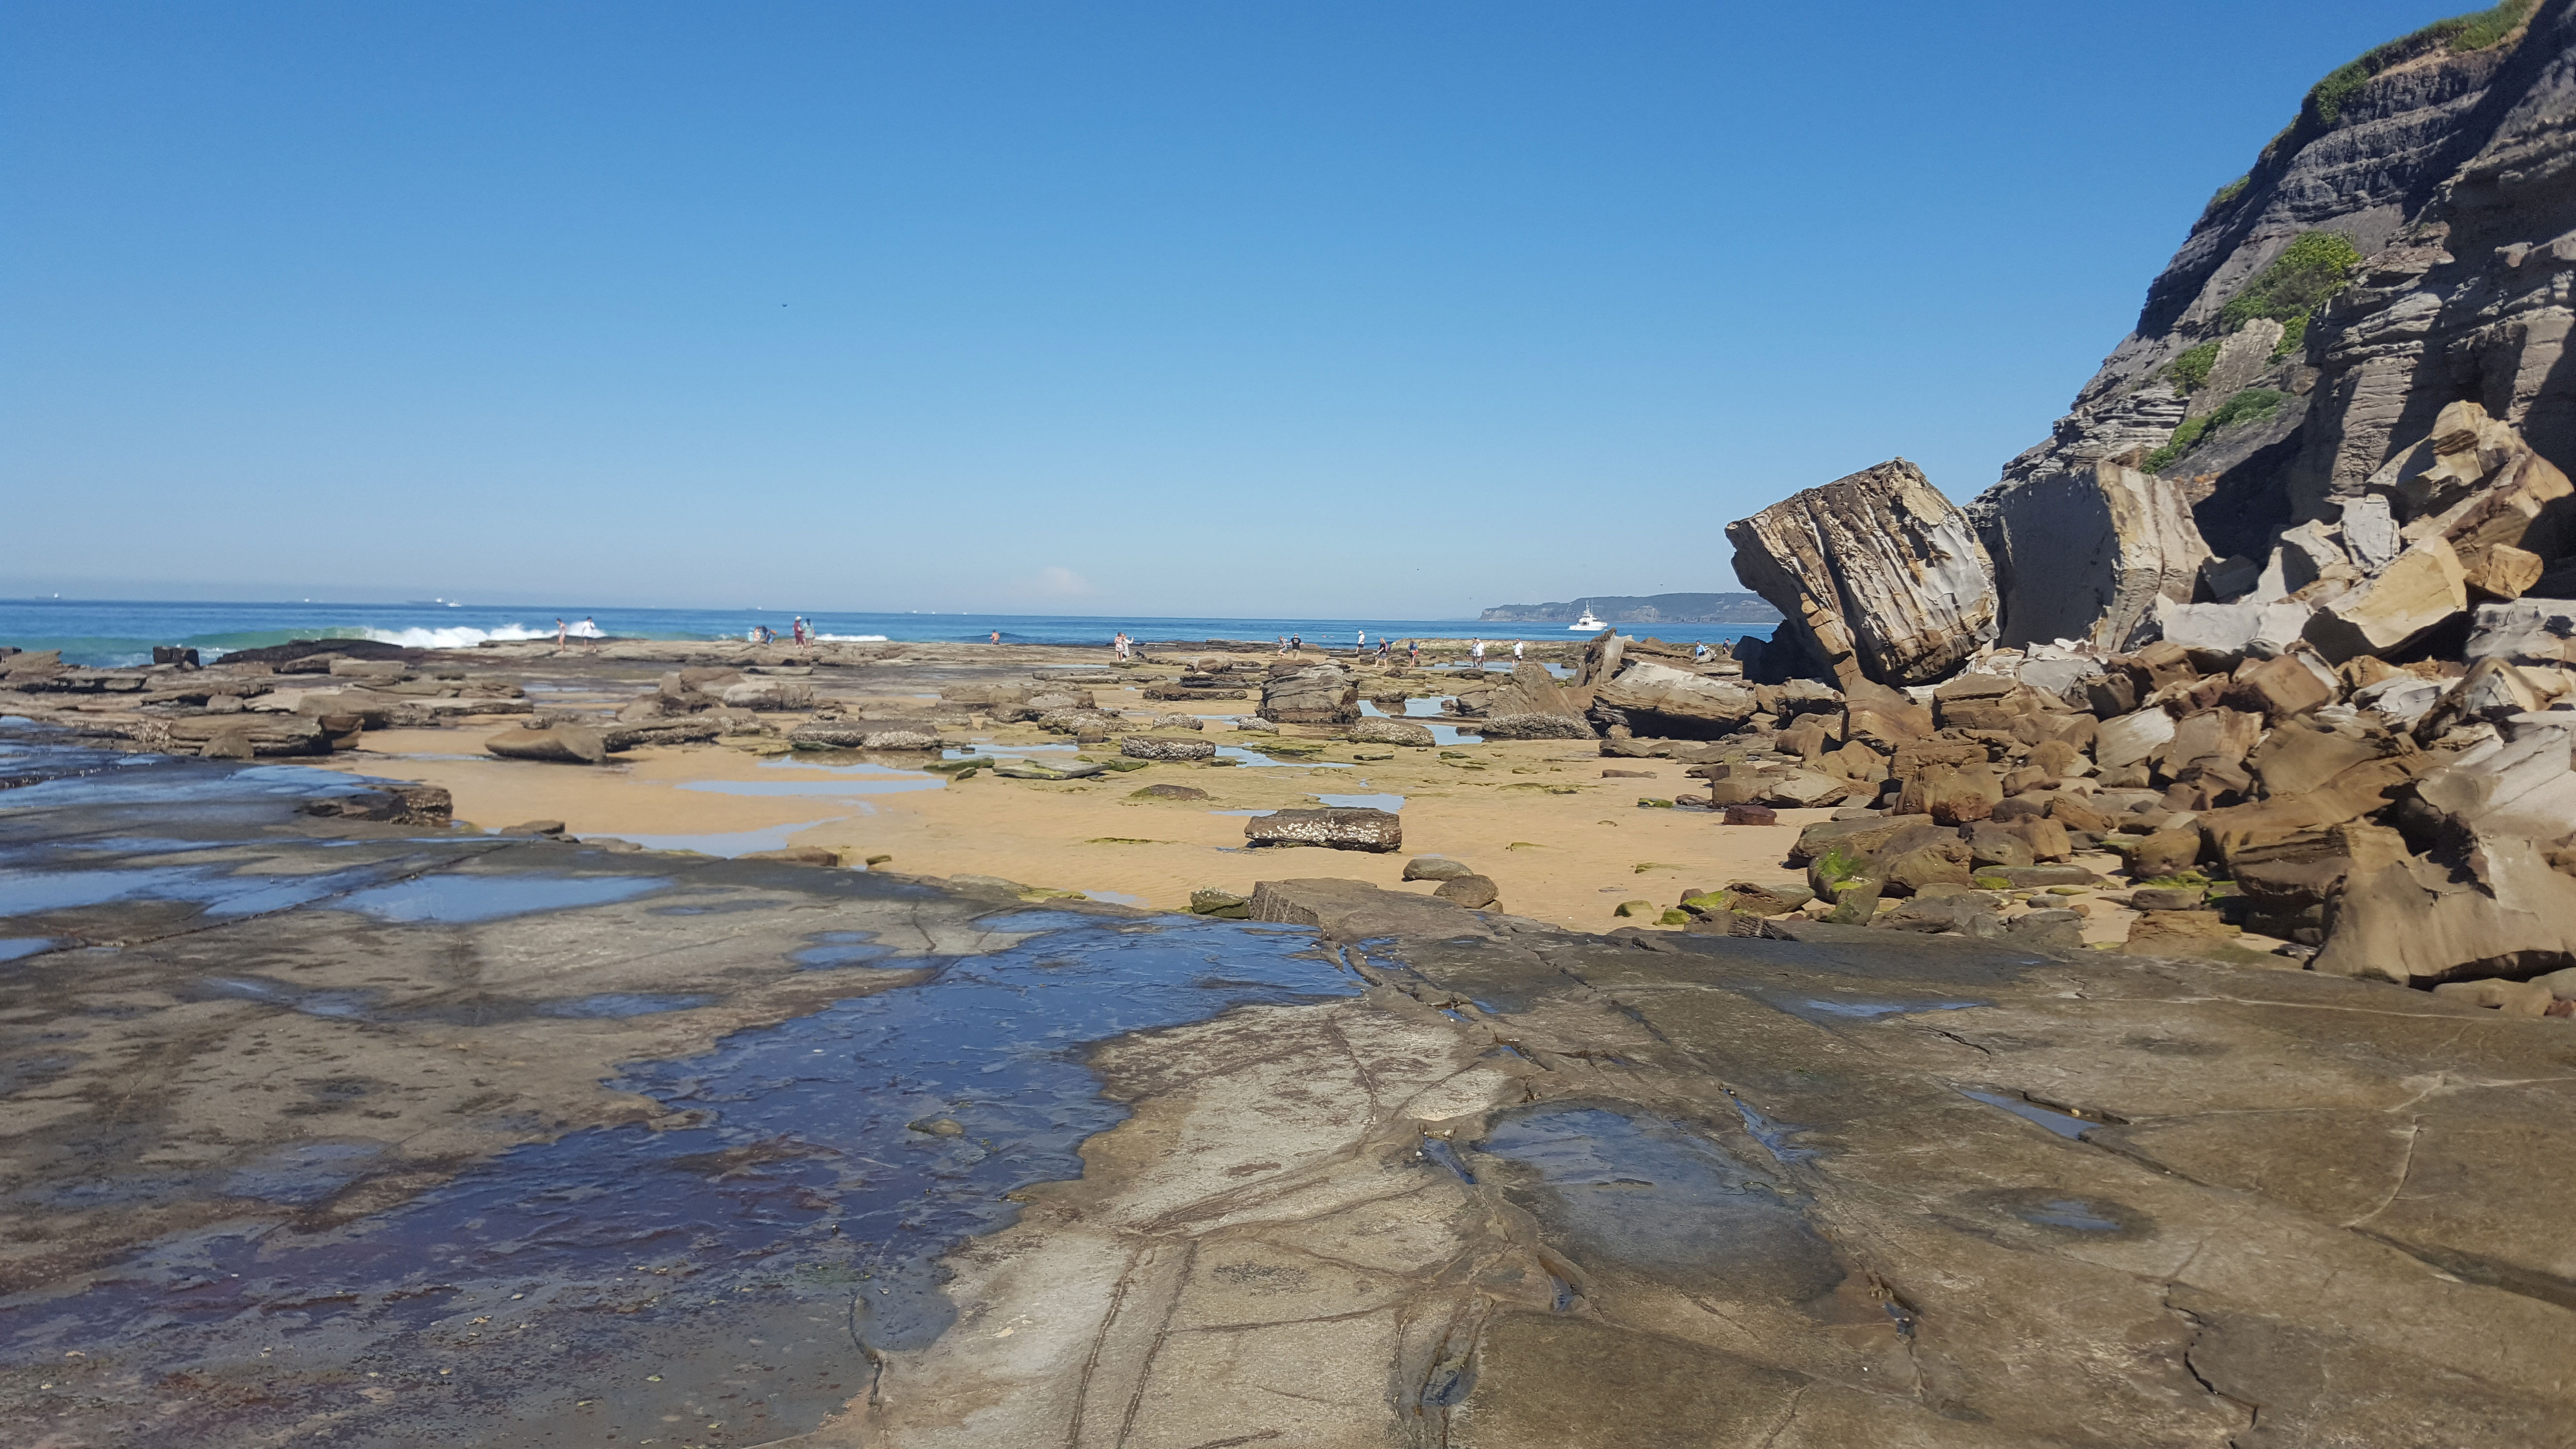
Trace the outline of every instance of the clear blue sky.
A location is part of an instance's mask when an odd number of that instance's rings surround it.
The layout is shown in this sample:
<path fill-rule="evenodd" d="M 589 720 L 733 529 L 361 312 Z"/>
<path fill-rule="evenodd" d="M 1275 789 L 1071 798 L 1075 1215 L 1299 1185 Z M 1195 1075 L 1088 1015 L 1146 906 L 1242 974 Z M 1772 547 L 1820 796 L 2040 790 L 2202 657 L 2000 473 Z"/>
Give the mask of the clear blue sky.
<path fill-rule="evenodd" d="M 1583 594 L 1735 589 L 1722 525 L 1792 491 L 1901 454 L 1963 500 L 2043 432 L 2119 337 L 2211 190 L 2239 173 L 2327 69 L 2447 10 L 2395 3 L 1954 4 L 1117 3 L 35 4 L 0 4 L 0 596 L 592 598 L 622 604 L 1420 617 Z"/>

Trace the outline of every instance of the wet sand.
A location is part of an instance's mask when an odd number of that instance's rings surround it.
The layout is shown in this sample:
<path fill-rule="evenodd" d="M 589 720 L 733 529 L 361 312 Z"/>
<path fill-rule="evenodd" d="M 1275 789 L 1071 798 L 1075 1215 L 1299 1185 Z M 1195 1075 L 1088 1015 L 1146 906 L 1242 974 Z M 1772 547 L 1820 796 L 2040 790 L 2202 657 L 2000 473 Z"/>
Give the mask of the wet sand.
<path fill-rule="evenodd" d="M 960 782 L 923 769 L 929 755 L 788 751 L 777 737 L 638 749 L 597 768 L 503 760 L 481 754 L 482 741 L 516 722 L 500 718 L 456 728 L 371 731 L 329 767 L 449 788 L 458 818 L 492 831 L 538 820 L 561 821 L 569 834 L 729 856 L 801 845 L 833 849 L 853 866 L 882 855 L 881 869 L 925 876 L 984 875 L 1154 909 L 1183 909 L 1201 887 L 1247 894 L 1259 880 L 1333 875 L 1428 895 L 1437 883 L 1401 881 L 1404 864 L 1419 854 L 1458 858 L 1498 883 L 1503 911 L 1575 930 L 1650 924 L 1687 892 L 1745 881 L 1779 886 L 1804 880 L 1783 858 L 1801 826 L 1830 817 L 1832 810 L 1781 810 L 1774 826 L 1726 826 L 1707 809 L 1640 807 L 1706 789 L 1673 760 L 1605 758 L 1591 741 L 1481 741 L 1473 736 L 1429 748 L 1352 745 L 1322 729 L 1238 734 L 1226 721 L 1251 712 L 1258 700 L 1178 705 L 1148 701 L 1136 686 L 1094 691 L 1101 709 L 1192 713 L 1206 722 L 1199 739 L 1251 749 L 1281 736 L 1323 746 L 1311 763 L 1168 763 L 1081 781 L 1043 782 L 981 774 Z M 1399 808 L 1405 848 L 1386 854 L 1307 847 L 1245 848 L 1245 814 L 1329 802 Z M 1118 758 L 1115 745 L 1083 747 L 1030 726 L 945 727 L 942 737 L 1048 762 Z M 2131 914 L 2107 901 L 2090 901 L 2089 941 L 2123 940 Z M 550 698 L 596 706 L 629 697 L 613 687 L 590 692 L 557 686 Z M 1204 802 L 1135 797 L 1150 784 L 1184 785 L 1207 792 Z M 1616 908 L 1633 900 L 1657 907 L 1622 919 Z M 781 734 L 797 717 L 775 716 Z"/>

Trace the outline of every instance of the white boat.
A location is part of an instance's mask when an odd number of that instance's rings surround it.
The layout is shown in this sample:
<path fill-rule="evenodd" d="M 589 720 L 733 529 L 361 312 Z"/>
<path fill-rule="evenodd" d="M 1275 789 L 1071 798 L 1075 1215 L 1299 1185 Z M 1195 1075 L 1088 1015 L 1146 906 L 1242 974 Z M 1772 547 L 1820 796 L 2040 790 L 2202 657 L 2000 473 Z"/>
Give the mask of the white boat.
<path fill-rule="evenodd" d="M 1608 626 L 1594 615 L 1588 606 L 1577 621 L 1568 627 L 1571 631 L 1584 632 L 1595 632 Z"/>

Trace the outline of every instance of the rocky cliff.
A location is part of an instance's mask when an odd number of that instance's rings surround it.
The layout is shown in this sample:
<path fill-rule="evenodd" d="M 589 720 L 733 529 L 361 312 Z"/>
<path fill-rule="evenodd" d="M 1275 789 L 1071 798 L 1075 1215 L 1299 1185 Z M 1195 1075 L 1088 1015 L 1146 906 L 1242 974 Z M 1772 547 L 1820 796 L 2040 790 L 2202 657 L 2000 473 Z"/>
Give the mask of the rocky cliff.
<path fill-rule="evenodd" d="M 1636 708 L 1627 672 L 1594 691 L 1607 752 L 1700 758 L 1715 807 L 1872 800 L 1829 826 L 1872 835 L 1844 846 L 1817 834 L 1806 848 L 1849 858 L 1810 877 L 1833 922 L 1968 933 L 1936 904 L 1882 909 L 1885 891 L 2054 889 L 2053 878 L 1977 873 L 1976 823 L 2037 819 L 2121 856 L 2141 917 L 2125 948 L 2151 955 L 2223 950 L 2232 909 L 2313 970 L 2424 986 L 2493 1009 L 2576 1017 L 2576 489 L 2576 377 L 2565 351 L 2576 262 L 2576 0 L 2519 0 L 2394 40 L 2325 78 L 2243 181 L 2222 190 L 2150 295 L 2140 322 L 2054 433 L 1967 510 L 1955 509 L 1901 459 L 1799 494 L 1728 527 L 1738 574 L 1788 615 L 1779 637 L 1745 660 L 1754 695 L 1714 747 L 1705 728 L 1643 736 L 1671 707 Z"/>
<path fill-rule="evenodd" d="M 2576 240 L 2576 0 L 2514 0 L 2387 43 L 2322 80 L 2245 176 L 2218 191 L 2148 295 L 2139 319 L 2045 441 L 2007 464 L 2001 482 L 1970 507 L 1989 545 L 2006 494 L 2114 458 L 2181 482 L 2214 553 L 2262 558 L 2275 529 L 2313 519 L 2331 520 L 2399 450 L 2421 438 L 2447 403 L 2475 400 L 2562 468 L 2576 460 L 2576 413 L 2563 360 Z"/>

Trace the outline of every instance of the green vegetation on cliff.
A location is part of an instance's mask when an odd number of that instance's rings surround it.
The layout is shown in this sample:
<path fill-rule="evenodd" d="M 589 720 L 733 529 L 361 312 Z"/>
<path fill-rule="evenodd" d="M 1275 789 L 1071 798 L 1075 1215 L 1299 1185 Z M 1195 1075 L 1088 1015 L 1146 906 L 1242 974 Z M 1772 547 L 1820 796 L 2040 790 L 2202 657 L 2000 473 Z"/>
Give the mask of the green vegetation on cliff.
<path fill-rule="evenodd" d="M 2304 335 L 2305 323 L 2319 305 L 2349 284 L 2350 274 L 2362 258 L 2350 238 L 2327 230 L 2302 233 L 2220 310 L 2220 320 L 2225 332 L 2236 332 L 2258 317 L 2281 321 L 2289 333 Z"/>
<path fill-rule="evenodd" d="M 2512 36 L 2536 8 L 2539 0 L 2503 0 L 2491 8 L 2444 19 L 2374 48 L 2326 75 L 2304 98 L 2298 115 L 2265 146 L 2259 161 L 2266 164 L 2288 156 L 2340 123 L 2344 106 L 2371 80 L 2400 64 L 2443 50 L 2460 55 L 2491 48 Z M 2203 215 L 2231 194 L 2225 188 Z"/>
<path fill-rule="evenodd" d="M 2212 340 L 2194 346 L 2177 357 L 2167 368 L 2167 374 L 2180 392 L 2187 396 L 2207 383 L 2222 343 Z"/>
<path fill-rule="evenodd" d="M 2321 131 L 2337 124 L 2343 104 L 2371 79 L 2394 66 L 2444 47 L 2454 53 L 2471 53 L 2498 44 L 2521 25 L 2535 7 L 2538 0 L 2505 0 L 2489 9 L 2441 20 L 2410 34 L 2377 47 L 2329 74 L 2310 91 L 2302 106 L 2301 122 L 2313 121 Z"/>
<path fill-rule="evenodd" d="M 2241 424 L 2261 421 L 2272 416 L 2286 400 L 2286 394 L 2271 389 L 2249 388 L 2234 394 L 2209 413 L 2188 420 L 2178 427 L 2166 444 L 2148 455 L 2141 465 L 2145 472 L 2160 473 L 2210 434 Z"/>

